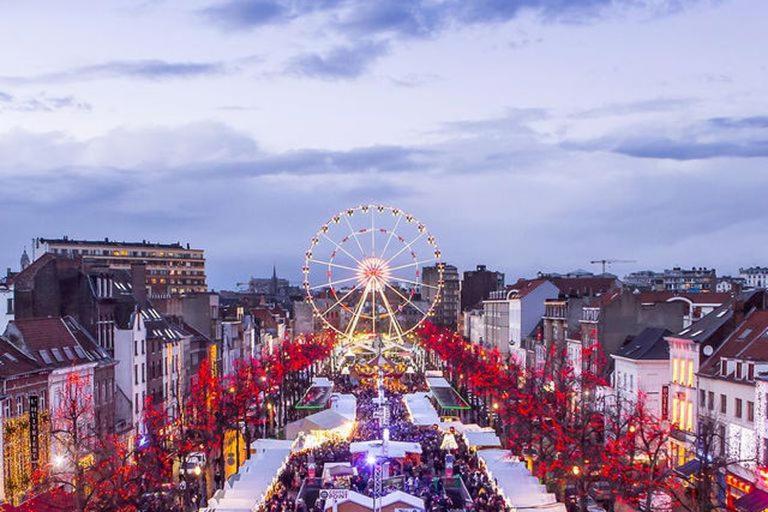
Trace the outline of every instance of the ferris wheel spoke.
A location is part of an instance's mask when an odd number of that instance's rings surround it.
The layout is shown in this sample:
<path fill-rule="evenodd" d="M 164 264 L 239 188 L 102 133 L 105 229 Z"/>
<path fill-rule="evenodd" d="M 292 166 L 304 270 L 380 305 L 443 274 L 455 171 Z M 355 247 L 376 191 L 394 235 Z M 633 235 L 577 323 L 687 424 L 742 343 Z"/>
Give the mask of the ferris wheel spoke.
<path fill-rule="evenodd" d="M 395 288 L 387 283 L 384 284 L 399 296 L 405 301 L 405 305 L 409 305 L 417 310 L 422 316 L 427 314 L 414 304 L 412 300 L 403 295 L 400 291 Z"/>
<path fill-rule="evenodd" d="M 407 264 L 400 265 L 396 267 L 388 268 L 389 272 L 391 272 L 402 269 L 410 267 L 417 266 L 422 264 L 431 262 L 437 260 L 435 259 L 437 258 L 433 257 L 424 260 L 412 262 Z"/>
<path fill-rule="evenodd" d="M 361 256 L 364 258 L 366 256 L 359 239 L 358 234 L 354 229 L 351 224 L 348 217 L 344 217 L 346 223 L 349 228 L 351 236 L 355 239 L 357 245 L 360 251 Z"/>
<path fill-rule="evenodd" d="M 323 288 L 331 287 L 337 284 L 345 283 L 351 281 L 357 280 L 359 278 L 356 276 L 347 278 L 333 281 L 310 287 L 309 289 L 312 290 Z"/>
<path fill-rule="evenodd" d="M 402 219 L 402 216 L 398 216 L 395 224 L 391 231 L 383 249 L 381 254 L 381 258 L 383 259 L 386 253 L 386 251 L 395 233 L 398 226 Z"/>
<path fill-rule="evenodd" d="M 359 270 L 357 268 L 348 266 L 342 265 L 328 261 L 313 259 L 308 260 L 313 263 L 319 264 L 342 269 L 350 270 L 356 272 Z"/>
<path fill-rule="evenodd" d="M 354 312 L 347 330 L 347 335 L 350 339 L 354 333 L 357 327 L 366 299 L 370 290 L 370 283 L 367 283 L 359 301 L 355 308 Z"/>
<path fill-rule="evenodd" d="M 394 255 L 385 262 L 388 264 L 398 256 L 408 249 L 416 242 L 426 235 L 427 231 L 424 231 L 415 238 L 405 245 Z"/>
<path fill-rule="evenodd" d="M 402 278 L 398 278 L 397 281 L 399 281 L 407 283 L 416 285 L 422 287 L 430 288 L 431 289 L 438 290 L 441 288 L 438 286 L 436 286 L 408 279 Z"/>
<path fill-rule="evenodd" d="M 381 291 L 382 300 L 387 311 L 389 316 L 390 323 L 394 329 L 398 338 L 398 339 L 402 340 L 404 335 L 402 329 L 397 320 L 395 312 L 392 309 L 386 296 L 386 294 Z"/>
<path fill-rule="evenodd" d="M 322 313 L 321 314 L 323 317 L 328 313 L 334 308 L 340 304 L 347 298 L 355 291 L 360 288 L 360 283 L 358 283 L 349 291 L 343 296 L 336 301 L 333 305 L 328 308 Z"/>
<path fill-rule="evenodd" d="M 359 265 L 362 265 L 360 261 L 350 253 L 343 247 L 333 240 L 327 236 L 328 235 L 323 234 L 323 237 L 333 244 L 336 248 L 340 250 L 348 256 L 353 260 Z"/>

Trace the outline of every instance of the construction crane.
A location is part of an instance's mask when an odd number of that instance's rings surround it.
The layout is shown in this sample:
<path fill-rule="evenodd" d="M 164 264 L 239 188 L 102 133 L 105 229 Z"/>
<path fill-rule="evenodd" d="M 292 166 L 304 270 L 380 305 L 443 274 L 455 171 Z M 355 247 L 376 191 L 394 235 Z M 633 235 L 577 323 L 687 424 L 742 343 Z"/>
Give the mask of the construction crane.
<path fill-rule="evenodd" d="M 609 265 L 617 263 L 634 263 L 637 261 L 635 260 L 611 259 L 600 259 L 596 260 L 591 260 L 590 263 L 593 264 L 602 264 L 602 274 L 606 274 L 606 265 Z"/>

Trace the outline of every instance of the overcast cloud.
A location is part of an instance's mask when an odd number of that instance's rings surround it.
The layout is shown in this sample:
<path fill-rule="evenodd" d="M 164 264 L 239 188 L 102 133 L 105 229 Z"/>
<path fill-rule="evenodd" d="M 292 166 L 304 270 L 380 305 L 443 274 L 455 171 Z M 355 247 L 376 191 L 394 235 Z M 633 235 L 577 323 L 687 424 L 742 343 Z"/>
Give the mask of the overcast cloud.
<path fill-rule="evenodd" d="M 481 262 L 508 272 L 509 279 L 535 272 L 588 268 L 591 258 L 637 259 L 636 264 L 614 268 L 617 273 L 676 265 L 717 266 L 726 274 L 743 265 L 768 264 L 765 195 L 768 185 L 768 73 L 762 49 L 768 45 L 763 23 L 768 7 L 757 1 L 594 1 L 532 0 L 513 2 L 306 0 L 201 2 L 154 2 L 138 10 L 126 2 L 51 4 L 44 10 L 20 3 L 7 6 L 0 22 L 0 46 L 17 49 L 0 60 L 0 226 L 0 267 L 16 267 L 21 250 L 37 235 L 188 242 L 207 251 L 211 286 L 224 289 L 252 275 L 268 275 L 274 262 L 281 274 L 297 280 L 305 247 L 317 227 L 335 211 L 363 202 L 385 202 L 411 211 L 435 233 L 446 259 L 465 270 Z"/>

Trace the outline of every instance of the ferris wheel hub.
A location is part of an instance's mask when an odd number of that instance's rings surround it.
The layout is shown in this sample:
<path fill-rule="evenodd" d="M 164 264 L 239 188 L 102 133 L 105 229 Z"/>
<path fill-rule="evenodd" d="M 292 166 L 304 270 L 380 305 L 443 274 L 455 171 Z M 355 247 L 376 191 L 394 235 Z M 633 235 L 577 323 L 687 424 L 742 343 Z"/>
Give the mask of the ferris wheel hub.
<path fill-rule="evenodd" d="M 358 274 L 359 283 L 363 286 L 369 286 L 378 291 L 383 289 L 390 278 L 389 265 L 385 260 L 377 257 L 369 257 L 361 260 L 358 266 Z"/>

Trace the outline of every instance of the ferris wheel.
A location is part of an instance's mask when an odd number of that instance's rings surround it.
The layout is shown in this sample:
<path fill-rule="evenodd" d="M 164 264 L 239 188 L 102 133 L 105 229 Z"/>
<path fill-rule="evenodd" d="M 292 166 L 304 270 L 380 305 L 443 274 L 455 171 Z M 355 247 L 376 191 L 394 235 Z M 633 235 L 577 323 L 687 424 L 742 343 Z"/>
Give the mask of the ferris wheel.
<path fill-rule="evenodd" d="M 303 284 L 307 301 L 311 304 L 315 318 L 319 318 L 323 325 L 343 335 L 346 342 L 357 336 L 371 336 L 403 341 L 404 336 L 418 327 L 433 311 L 443 287 L 443 266 L 440 261 L 441 254 L 434 236 L 429 233 L 425 225 L 408 213 L 393 207 L 369 204 L 346 209 L 334 215 L 313 236 L 305 256 Z"/>

